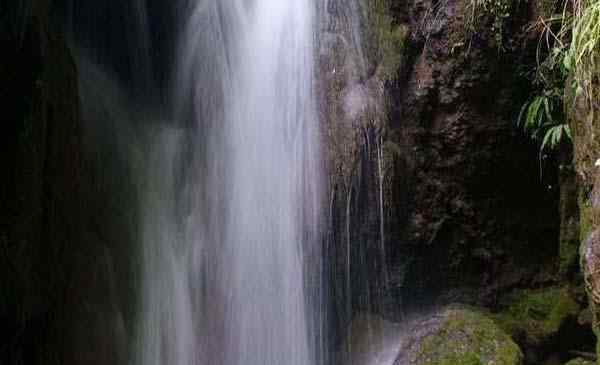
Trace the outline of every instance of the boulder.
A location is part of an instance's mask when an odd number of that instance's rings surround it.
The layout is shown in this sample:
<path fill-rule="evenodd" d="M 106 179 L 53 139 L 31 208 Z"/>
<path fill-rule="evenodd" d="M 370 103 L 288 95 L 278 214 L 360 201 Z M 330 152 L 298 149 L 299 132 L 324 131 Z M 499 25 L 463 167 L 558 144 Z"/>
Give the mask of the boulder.
<path fill-rule="evenodd" d="M 505 332 L 485 313 L 475 309 L 456 307 L 450 307 L 441 311 L 439 326 L 420 340 L 410 362 L 399 362 L 395 364 L 438 365 L 514 365 L 521 364 L 523 360 L 523 355 L 520 349 L 510 336 Z"/>
<path fill-rule="evenodd" d="M 374 316 L 357 316 L 348 329 L 349 333 L 345 342 L 341 363 L 355 365 L 505 365 L 521 365 L 523 360 L 523 355 L 520 349 L 507 333 L 503 331 L 489 315 L 479 309 L 456 305 L 446 307 L 418 315 L 411 319 L 404 320 L 402 324 L 396 324 Z"/>

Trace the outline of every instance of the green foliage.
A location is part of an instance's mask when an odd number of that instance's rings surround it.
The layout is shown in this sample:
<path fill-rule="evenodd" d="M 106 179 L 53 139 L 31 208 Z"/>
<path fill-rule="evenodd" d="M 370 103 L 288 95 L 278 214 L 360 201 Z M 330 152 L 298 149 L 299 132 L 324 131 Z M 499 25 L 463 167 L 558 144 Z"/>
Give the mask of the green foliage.
<path fill-rule="evenodd" d="M 566 61 L 568 54 L 564 39 L 568 33 L 568 29 L 564 27 L 565 20 L 569 18 L 568 12 L 563 14 L 553 15 L 546 19 L 540 19 L 534 26 L 543 28 L 537 51 L 538 64 L 534 74 L 533 84 L 536 91 L 533 97 L 524 104 L 519 115 L 517 122 L 530 137 L 540 143 L 540 154 L 546 151 L 550 151 L 565 143 L 570 143 L 572 139 L 571 131 L 564 112 L 565 87 L 569 74 Z"/>
<path fill-rule="evenodd" d="M 514 0 L 471 0 L 467 3 L 466 10 L 466 29 L 468 38 L 471 39 L 474 34 L 481 31 L 482 27 L 489 26 L 494 38 L 495 46 L 500 50 L 504 50 L 504 38 L 507 19 L 511 16 L 516 4 Z"/>
<path fill-rule="evenodd" d="M 569 317 L 576 317 L 580 309 L 578 304 L 573 298 L 567 287 L 555 287 L 537 290 L 525 290 L 517 291 L 504 300 L 504 305 L 507 305 L 506 309 L 499 313 L 496 317 L 498 324 L 507 331 L 515 336 L 519 336 L 524 335 L 527 342 L 533 344 L 539 344 L 558 333 L 559 329 Z"/>
<path fill-rule="evenodd" d="M 574 4 L 573 14 L 571 22 L 565 24 L 563 26 L 571 29 L 571 38 L 564 64 L 566 69 L 571 73 L 575 82 L 576 94 L 583 94 L 588 102 L 592 105 L 597 102 L 598 93 L 596 89 L 598 88 L 600 73 L 600 1 L 586 0 L 576 0 Z"/>
<path fill-rule="evenodd" d="M 591 112 L 597 108 L 598 96 L 597 88 L 600 80 L 600 0 L 575 0 L 571 2 L 565 1 L 562 13 L 553 15 L 546 19 L 540 19 L 535 26 L 541 25 L 543 29 L 538 50 L 538 65 L 534 82 L 538 93 L 524 105 L 517 121 L 534 140 L 540 140 L 540 150 L 553 149 L 566 141 L 572 141 L 571 131 L 567 121 L 567 114 L 575 107 L 567 103 L 566 93 L 584 97 Z M 541 54 L 545 54 L 544 60 L 540 62 Z M 574 93 L 568 89 L 573 88 Z"/>
<path fill-rule="evenodd" d="M 535 140 L 541 140 L 540 152 L 543 152 L 547 148 L 551 150 L 555 148 L 565 141 L 571 141 L 572 137 L 569 125 L 565 123 L 564 118 L 558 116 L 562 108 L 562 101 L 560 97 L 557 93 L 558 89 L 552 89 L 534 97 L 532 100 L 523 105 L 519 118 L 519 122 L 525 131 Z"/>
<path fill-rule="evenodd" d="M 401 64 L 408 32 L 407 26 L 395 24 L 389 10 L 389 0 L 369 0 L 364 7 L 366 20 L 368 25 L 365 30 L 364 48 L 370 64 L 377 65 L 377 72 L 383 81 L 393 80 Z"/>

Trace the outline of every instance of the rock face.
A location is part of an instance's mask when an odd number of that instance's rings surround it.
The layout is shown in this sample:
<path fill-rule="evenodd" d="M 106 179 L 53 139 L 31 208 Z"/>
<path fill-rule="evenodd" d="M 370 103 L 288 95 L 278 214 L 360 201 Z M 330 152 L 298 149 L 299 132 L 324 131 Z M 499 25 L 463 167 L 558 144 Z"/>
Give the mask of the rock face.
<path fill-rule="evenodd" d="M 574 162 L 579 188 L 580 244 L 581 265 L 583 270 L 585 283 L 592 311 L 594 332 L 600 339 L 600 279 L 599 275 L 600 261 L 600 149 L 600 133 L 598 125 L 598 115 L 599 109 L 598 104 L 591 105 L 583 95 L 576 96 L 570 95 L 573 107 L 570 117 L 570 124 L 573 136 L 574 156 Z M 600 340 L 595 351 L 600 355 Z"/>
<path fill-rule="evenodd" d="M 330 226 L 328 241 L 331 275 L 337 303 L 345 303 L 350 297 L 351 306 L 339 306 L 335 312 L 339 321 L 347 323 L 353 311 L 372 311 L 399 318 L 404 310 L 434 302 L 458 300 L 494 306 L 499 296 L 514 287 L 550 284 L 556 279 L 559 251 L 559 193 L 557 177 L 552 166 L 539 163 L 537 150 L 515 127 L 520 107 L 527 97 L 528 83 L 516 70 L 534 64 L 535 35 L 524 32 L 531 10 L 523 3 L 509 5 L 510 18 L 500 20 L 491 15 L 480 15 L 477 34 L 468 33 L 468 2 L 460 0 L 438 3 L 420 0 L 404 2 L 331 0 L 324 11 L 327 15 L 321 26 L 320 78 L 321 108 L 330 180 L 328 197 Z M 362 33 L 385 42 L 358 41 L 351 25 L 353 7 L 358 9 Z M 398 58 L 369 57 L 377 53 L 400 53 Z M 492 27 L 498 22 L 502 22 L 502 30 Z"/>
<path fill-rule="evenodd" d="M 528 3 L 505 1 L 493 2 L 501 8 L 474 15 L 471 2 L 460 0 L 442 2 L 415 0 L 405 2 L 328 0 L 321 26 L 320 78 L 321 108 L 329 175 L 329 271 L 334 302 L 332 314 L 335 329 L 342 333 L 357 312 L 373 312 L 389 319 L 400 320 L 404 314 L 432 303 L 439 305 L 456 301 L 484 306 L 496 313 L 499 322 L 527 352 L 527 361 L 541 361 L 560 353 L 560 361 L 566 361 L 568 350 L 588 351 L 589 322 L 582 313 L 586 306 L 579 273 L 579 238 L 595 223 L 593 183 L 593 144 L 587 138 L 585 147 L 575 146 L 574 156 L 585 161 L 585 171 L 569 167 L 570 151 L 563 151 L 555 158 L 539 159 L 538 146 L 531 144 L 515 125 L 520 109 L 529 96 L 531 86 L 526 76 L 535 66 L 535 49 L 539 34 L 527 25 L 545 11 L 543 2 Z M 399 58 L 370 57 L 369 55 L 399 52 Z M 588 192 L 581 191 L 578 174 L 586 178 Z M 369 42 L 356 37 L 356 16 L 360 32 Z M 578 207 L 578 194 L 585 194 L 583 207 Z M 587 283 L 595 287 L 594 279 L 590 273 Z M 596 273 L 591 262 L 587 272 Z"/>
<path fill-rule="evenodd" d="M 478 293 L 467 294 L 473 299 L 489 302 L 500 292 L 516 285 L 550 281 L 558 251 L 557 234 L 559 225 L 557 183 L 550 167 L 541 173 L 534 146 L 528 144 L 515 128 L 519 106 L 526 97 L 527 88 L 514 70 L 527 63 L 527 40 L 520 31 L 527 21 L 527 9 L 513 4 L 510 10 L 510 21 L 505 23 L 503 32 L 498 34 L 485 24 L 494 20 L 483 17 L 475 35 L 469 35 L 464 27 L 468 22 L 468 2 L 450 1 L 438 9 L 434 19 L 427 9 L 436 8 L 433 3 L 417 1 L 402 9 L 411 32 L 407 64 L 401 69 L 397 84 L 389 86 L 393 98 L 390 124 L 397 132 L 396 145 L 400 146 L 400 160 L 394 173 L 410 191 L 398 205 L 399 209 L 407 210 L 397 245 L 403 258 L 411 256 L 411 251 L 418 254 L 406 270 L 405 291 L 410 296 L 425 298 L 433 291 L 445 291 L 451 296 L 460 294 L 460 290 L 449 293 L 448 288 L 480 287 Z M 497 36 L 503 37 L 503 50 L 498 49 Z M 430 269 L 433 264 L 437 268 L 433 274 Z"/>
<path fill-rule="evenodd" d="M 392 273 L 387 266 L 387 250 L 390 222 L 396 219 L 390 210 L 393 176 L 391 175 L 396 147 L 388 143 L 387 102 L 386 84 L 402 62 L 402 51 L 407 35 L 407 29 L 402 25 L 394 24 L 384 1 L 327 0 L 321 10 L 318 92 L 328 175 L 327 207 L 328 224 L 327 241 L 328 256 L 326 265 L 331 282 L 333 301 L 331 316 L 334 328 L 343 333 L 355 312 L 391 313 L 398 308 L 389 285 L 391 276 L 402 272 Z"/>
<path fill-rule="evenodd" d="M 3 344 L 9 344 L 9 350 L 0 352 L 1 363 L 59 363 L 59 339 L 65 330 L 64 320 L 71 313 L 65 308 L 68 286 L 64 284 L 72 280 L 72 249 L 80 243 L 82 222 L 78 213 L 82 211 L 81 180 L 83 175 L 82 146 L 82 128 L 78 114 L 77 82 L 74 63 L 64 41 L 50 28 L 47 1 L 33 2 L 24 2 L 23 7 L 31 12 L 8 14 L 8 21 L 2 20 L 0 42 L 3 56 L 0 65 L 1 91 L 5 129 L 2 134 L 2 189 L 0 193 L 1 221 L 0 245 L 3 253 L 0 258 L 0 285 L 3 297 L 0 307 L 0 334 Z"/>
<path fill-rule="evenodd" d="M 541 363 L 553 357 L 565 360 L 572 351 L 588 351 L 593 348 L 594 339 L 589 327 L 589 323 L 582 318 L 585 313 L 581 310 L 585 302 L 578 299 L 579 295 L 575 295 L 572 288 L 567 286 L 528 290 L 517 290 L 506 296 L 502 300 L 500 312 L 494 315 L 495 319 L 504 330 L 525 350 L 528 363 Z"/>

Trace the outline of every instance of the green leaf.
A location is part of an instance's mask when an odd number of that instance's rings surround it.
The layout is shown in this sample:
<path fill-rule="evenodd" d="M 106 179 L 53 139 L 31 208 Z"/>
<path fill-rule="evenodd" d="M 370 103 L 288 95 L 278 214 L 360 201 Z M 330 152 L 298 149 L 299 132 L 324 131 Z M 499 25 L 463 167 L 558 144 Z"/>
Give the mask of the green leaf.
<path fill-rule="evenodd" d="M 564 126 L 565 132 L 569 140 L 572 140 L 572 136 L 570 126 L 565 124 Z"/>
<path fill-rule="evenodd" d="M 547 119 L 552 122 L 553 120 L 550 110 L 551 109 L 549 100 L 546 96 L 544 99 L 544 108 L 545 114 Z"/>
<path fill-rule="evenodd" d="M 547 131 L 544 137 L 540 148 L 540 152 L 544 150 L 546 146 L 551 139 L 552 138 L 552 134 L 551 129 Z"/>

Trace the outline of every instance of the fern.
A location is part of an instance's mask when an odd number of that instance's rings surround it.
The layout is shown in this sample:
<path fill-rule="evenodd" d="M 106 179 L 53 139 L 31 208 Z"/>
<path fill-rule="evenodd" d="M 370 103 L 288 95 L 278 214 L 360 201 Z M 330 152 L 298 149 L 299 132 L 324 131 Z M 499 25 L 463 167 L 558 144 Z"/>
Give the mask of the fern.
<path fill-rule="evenodd" d="M 561 124 L 550 127 L 546 130 L 544 138 L 540 148 L 542 152 L 546 147 L 553 149 L 560 145 L 565 139 L 571 140 L 571 136 L 570 127 L 566 124 Z"/>
<path fill-rule="evenodd" d="M 571 134 L 569 126 L 564 121 L 560 108 L 562 105 L 562 101 L 557 95 L 554 89 L 552 92 L 536 96 L 529 102 L 524 104 L 519 115 L 518 123 L 526 133 L 530 135 L 533 140 L 541 141 L 540 148 L 540 152 L 547 150 L 553 150 L 564 142 L 571 140 Z"/>
<path fill-rule="evenodd" d="M 598 101 L 599 97 L 598 88 L 600 84 L 600 0 L 563 0 L 561 13 L 552 15 L 546 19 L 541 18 L 533 26 L 542 28 L 538 50 L 538 63 L 534 84 L 537 89 L 537 94 L 522 106 L 518 119 L 519 126 L 535 140 L 540 141 L 540 158 L 544 151 L 552 150 L 564 143 L 572 141 L 571 129 L 567 123 L 568 116 L 574 109 L 565 95 L 571 95 L 573 90 L 574 94 L 586 101 L 591 112 L 599 108 Z"/>

